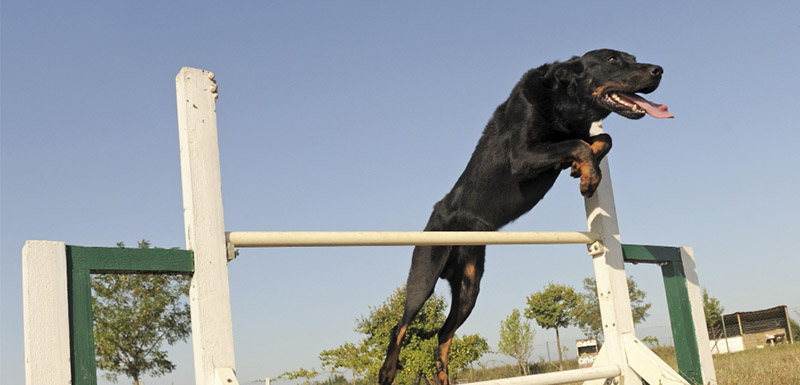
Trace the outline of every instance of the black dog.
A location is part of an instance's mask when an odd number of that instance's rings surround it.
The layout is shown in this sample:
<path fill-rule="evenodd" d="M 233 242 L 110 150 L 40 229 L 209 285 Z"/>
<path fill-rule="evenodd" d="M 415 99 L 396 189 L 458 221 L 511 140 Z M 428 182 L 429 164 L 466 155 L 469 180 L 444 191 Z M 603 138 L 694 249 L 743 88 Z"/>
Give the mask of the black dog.
<path fill-rule="evenodd" d="M 653 104 L 633 93 L 650 93 L 658 87 L 663 70 L 657 65 L 637 63 L 634 56 L 622 52 L 602 48 L 567 61 L 544 65 L 527 72 L 513 89 L 508 99 L 497 108 L 487 125 L 465 170 L 449 193 L 435 205 L 425 231 L 494 231 L 523 215 L 538 203 L 553 185 L 561 170 L 571 167 L 571 176 L 580 178 L 580 193 L 587 197 L 593 194 L 601 179 L 599 162 L 611 148 L 611 138 L 606 134 L 589 137 L 590 125 L 614 112 L 630 119 L 641 119 L 646 113 L 658 118 L 671 117 L 664 106 Z M 438 334 L 437 375 L 439 384 L 448 385 L 447 365 L 449 348 L 456 330 L 468 317 L 475 304 L 484 267 L 485 246 L 420 247 L 414 249 L 407 285 L 405 310 L 389 341 L 386 358 L 379 374 L 379 384 L 386 385 L 392 384 L 397 371 L 400 348 L 408 326 L 431 294 L 438 278 L 446 279 L 451 286 L 452 300 L 450 313 Z"/>

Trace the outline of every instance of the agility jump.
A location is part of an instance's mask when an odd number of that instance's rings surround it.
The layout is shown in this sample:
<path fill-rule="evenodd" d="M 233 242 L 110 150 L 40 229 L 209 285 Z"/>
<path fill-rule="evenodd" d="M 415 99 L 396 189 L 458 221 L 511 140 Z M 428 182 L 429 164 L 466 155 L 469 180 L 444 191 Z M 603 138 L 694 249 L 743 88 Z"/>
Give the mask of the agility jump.
<path fill-rule="evenodd" d="M 594 367 L 485 382 L 500 385 L 555 384 L 578 381 L 603 385 L 608 379 L 627 384 L 663 384 L 716 383 L 693 256 L 690 248 L 626 245 L 620 243 L 609 170 L 606 158 L 600 165 L 603 178 L 595 194 L 585 200 L 588 229 L 584 232 L 226 232 L 224 227 L 215 104 L 217 86 L 212 72 L 184 67 L 176 78 L 186 246 L 191 251 L 192 273 L 191 303 L 195 377 L 196 385 L 237 384 L 234 355 L 227 263 L 235 257 L 235 248 L 250 247 L 420 245 L 549 244 L 561 243 L 586 244 L 594 266 L 605 341 Z M 67 283 L 67 246 L 61 242 L 28 241 L 23 251 L 26 379 L 28 384 L 93 384 L 93 342 L 90 329 L 83 341 L 75 341 L 76 329 L 91 327 L 91 322 L 76 323 L 67 314 L 73 294 Z M 662 265 L 681 375 L 677 373 L 644 346 L 635 336 L 624 266 L 625 260 Z M 74 354 L 76 342 L 82 342 L 81 351 L 92 351 L 91 359 L 83 358 L 78 365 Z M 56 325 L 45 326 L 42 320 L 54 321 Z M 176 256 L 184 263 L 186 255 Z M 187 271 L 187 266 L 175 271 Z"/>

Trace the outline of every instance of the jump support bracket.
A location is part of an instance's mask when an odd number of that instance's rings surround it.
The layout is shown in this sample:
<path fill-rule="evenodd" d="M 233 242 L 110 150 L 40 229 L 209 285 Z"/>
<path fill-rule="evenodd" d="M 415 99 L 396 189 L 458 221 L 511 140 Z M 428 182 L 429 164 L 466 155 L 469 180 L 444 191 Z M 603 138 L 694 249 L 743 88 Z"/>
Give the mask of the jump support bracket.
<path fill-rule="evenodd" d="M 605 247 L 601 241 L 596 241 L 592 243 L 587 245 L 589 255 L 594 257 L 595 256 L 600 255 L 607 251 Z"/>

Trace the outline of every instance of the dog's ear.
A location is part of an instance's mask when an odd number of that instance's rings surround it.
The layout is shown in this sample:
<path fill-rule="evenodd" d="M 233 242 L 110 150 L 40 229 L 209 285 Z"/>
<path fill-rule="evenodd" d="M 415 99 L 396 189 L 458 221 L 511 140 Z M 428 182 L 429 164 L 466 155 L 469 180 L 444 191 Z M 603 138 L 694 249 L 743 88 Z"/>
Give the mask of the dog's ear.
<path fill-rule="evenodd" d="M 554 89 L 559 88 L 565 89 L 570 92 L 574 91 L 578 84 L 578 80 L 582 78 L 585 69 L 583 63 L 575 57 L 573 59 L 566 62 L 554 64 L 551 71 L 553 81 L 552 86 Z"/>

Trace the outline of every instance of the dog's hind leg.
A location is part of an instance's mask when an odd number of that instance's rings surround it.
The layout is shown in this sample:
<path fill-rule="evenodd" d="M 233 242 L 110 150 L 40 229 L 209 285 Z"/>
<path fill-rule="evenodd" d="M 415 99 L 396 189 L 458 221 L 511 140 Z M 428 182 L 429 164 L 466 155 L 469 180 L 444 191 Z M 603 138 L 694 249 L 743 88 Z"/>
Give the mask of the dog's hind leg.
<path fill-rule="evenodd" d="M 414 249 L 411 266 L 406 287 L 406 298 L 403 316 L 393 330 L 390 338 L 385 361 L 379 373 L 379 385 L 390 385 L 394 379 L 397 371 L 399 355 L 404 337 L 410 324 L 421 309 L 428 298 L 432 295 L 435 285 L 452 249 L 448 246 L 419 246 Z"/>
<path fill-rule="evenodd" d="M 448 369 L 448 353 L 456 331 L 465 321 L 475 306 L 484 269 L 485 255 L 485 246 L 458 246 L 455 251 L 460 269 L 453 271 L 452 275 L 447 278 L 451 286 L 452 300 L 450 312 L 438 335 L 439 346 L 437 353 L 437 379 L 439 385 L 445 385 L 449 384 Z"/>

